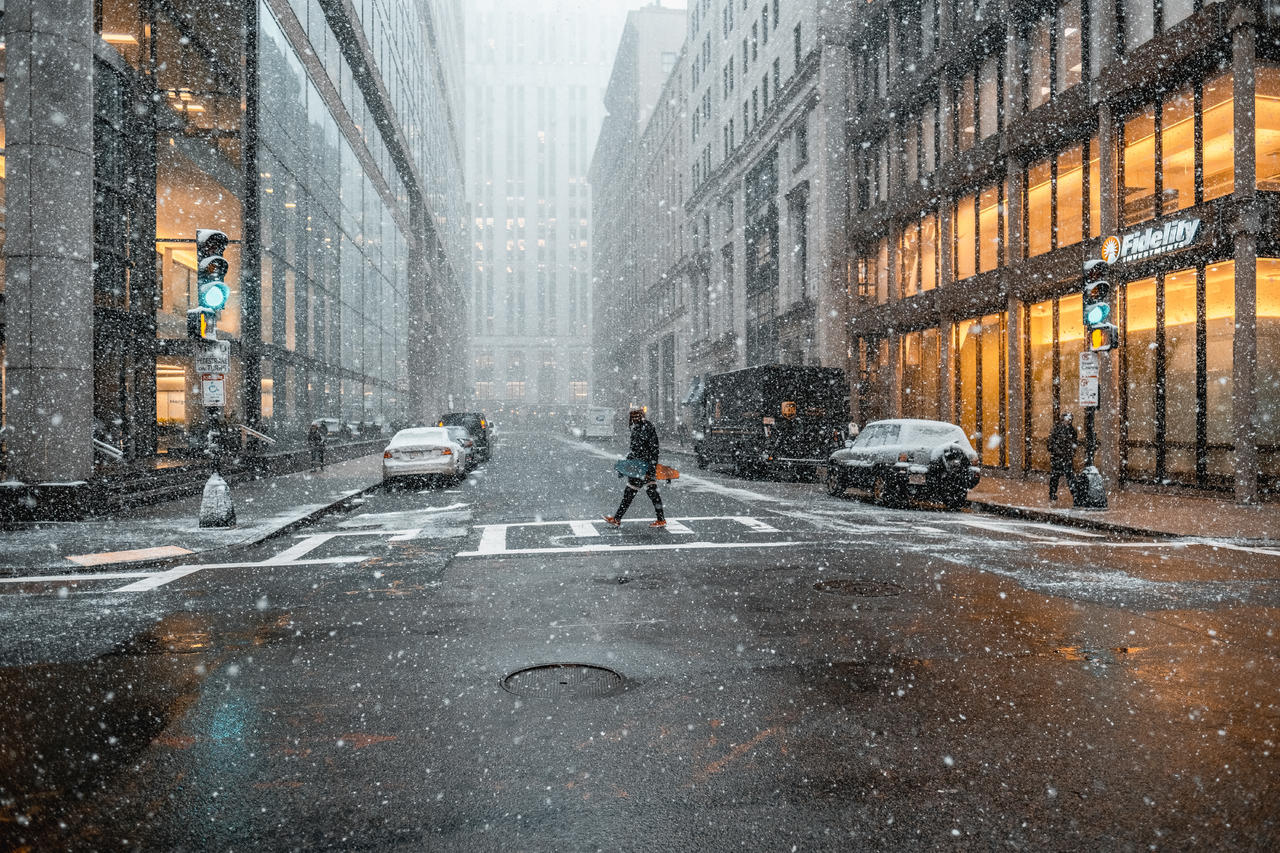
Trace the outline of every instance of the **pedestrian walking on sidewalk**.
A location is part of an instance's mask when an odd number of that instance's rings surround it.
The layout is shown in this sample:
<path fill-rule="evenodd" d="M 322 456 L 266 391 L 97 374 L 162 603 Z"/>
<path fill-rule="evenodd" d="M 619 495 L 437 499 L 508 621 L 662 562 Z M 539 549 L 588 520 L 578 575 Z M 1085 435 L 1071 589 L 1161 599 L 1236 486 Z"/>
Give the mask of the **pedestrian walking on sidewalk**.
<path fill-rule="evenodd" d="M 1050 460 L 1049 498 L 1052 503 L 1057 500 L 1059 481 L 1060 477 L 1065 478 L 1070 492 L 1075 475 L 1075 455 L 1079 442 L 1078 434 L 1073 424 L 1073 415 L 1068 412 L 1062 414 L 1061 419 L 1053 427 L 1047 441 Z"/>
<path fill-rule="evenodd" d="M 307 439 L 310 452 L 310 461 L 313 471 L 317 471 L 324 466 L 324 455 L 326 439 L 326 430 L 319 424 L 312 423 L 309 429 Z"/>
<path fill-rule="evenodd" d="M 632 409 L 629 414 L 630 432 L 630 446 L 627 460 L 642 460 L 649 467 L 645 478 L 629 477 L 615 515 L 604 517 L 606 522 L 616 527 L 621 526 L 622 520 L 636 493 L 643 487 L 654 507 L 656 519 L 650 526 L 655 527 L 666 527 L 662 501 L 657 487 L 656 472 L 659 456 L 659 441 L 655 427 L 644 417 L 643 409 Z"/>

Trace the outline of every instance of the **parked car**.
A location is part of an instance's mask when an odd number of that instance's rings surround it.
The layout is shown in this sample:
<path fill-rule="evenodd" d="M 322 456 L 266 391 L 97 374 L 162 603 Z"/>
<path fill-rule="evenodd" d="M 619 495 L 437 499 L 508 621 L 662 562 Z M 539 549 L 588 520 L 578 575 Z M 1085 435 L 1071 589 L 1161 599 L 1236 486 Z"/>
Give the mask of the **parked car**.
<path fill-rule="evenodd" d="M 343 422 L 336 418 L 317 418 L 311 422 L 310 426 L 318 426 L 329 436 L 336 436 L 343 431 Z"/>
<path fill-rule="evenodd" d="M 488 420 L 483 413 L 469 412 L 454 412 L 442 415 L 438 420 L 437 427 L 456 426 L 462 426 L 470 433 L 475 441 L 478 461 L 487 461 L 491 458 L 494 447 L 491 439 Z"/>
<path fill-rule="evenodd" d="M 398 479 L 413 477 L 434 477 L 455 483 L 465 477 L 465 452 L 462 446 L 453 440 L 446 429 L 441 427 L 418 427 L 399 431 L 392 438 L 383 453 L 383 483 L 389 484 Z"/>
<path fill-rule="evenodd" d="M 960 508 L 967 500 L 967 492 L 979 482 L 978 456 L 960 426 L 940 421 L 916 419 L 895 419 L 870 423 L 843 448 L 832 453 L 828 461 L 826 481 L 831 495 L 841 495 L 850 487 L 869 489 L 876 503 L 895 505 L 909 499 L 930 499 L 940 501 L 949 508 Z"/>
<path fill-rule="evenodd" d="M 459 426 L 445 426 L 446 430 L 454 441 L 462 446 L 466 462 L 464 470 L 469 471 L 478 466 L 478 460 L 476 456 L 475 440 L 466 428 Z"/>

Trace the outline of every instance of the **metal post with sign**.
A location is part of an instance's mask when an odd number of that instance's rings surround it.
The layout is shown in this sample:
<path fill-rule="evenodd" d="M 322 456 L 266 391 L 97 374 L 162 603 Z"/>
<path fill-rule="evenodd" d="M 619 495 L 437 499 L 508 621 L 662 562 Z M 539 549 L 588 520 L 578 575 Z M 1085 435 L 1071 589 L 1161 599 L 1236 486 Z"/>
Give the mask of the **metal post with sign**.
<path fill-rule="evenodd" d="M 1082 488 L 1072 489 L 1076 507 L 1094 509 L 1107 508 L 1107 497 L 1105 484 L 1095 461 L 1096 452 L 1099 445 L 1095 424 L 1096 415 L 1100 402 L 1100 385 L 1101 365 L 1099 353 L 1109 351 L 1110 345 L 1102 349 L 1091 348 L 1079 354 L 1079 404 L 1085 411 L 1086 436 L 1085 441 L 1086 457 L 1084 470 L 1080 473 L 1084 483 Z M 1098 275 L 1094 270 L 1109 262 L 1097 259 L 1086 261 L 1084 267 L 1084 323 L 1086 332 L 1106 326 L 1110 313 L 1109 300 L 1113 289 L 1109 278 L 1089 278 Z"/>

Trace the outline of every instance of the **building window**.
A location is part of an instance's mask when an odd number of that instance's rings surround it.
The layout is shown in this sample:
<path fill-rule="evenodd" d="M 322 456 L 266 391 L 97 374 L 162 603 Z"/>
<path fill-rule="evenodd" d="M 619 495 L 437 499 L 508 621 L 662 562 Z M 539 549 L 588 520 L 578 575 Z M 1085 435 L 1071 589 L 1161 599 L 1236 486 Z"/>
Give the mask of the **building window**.
<path fill-rule="evenodd" d="M 976 272 L 976 243 L 975 214 L 976 196 L 970 195 L 959 200 L 956 204 L 953 215 L 953 240 L 954 278 L 958 281 L 972 277 Z"/>
<path fill-rule="evenodd" d="M 807 163 L 809 158 L 808 125 L 808 113 L 805 113 L 797 123 L 794 132 L 795 136 L 794 138 L 795 146 L 794 150 L 795 160 L 797 166 Z"/>
<path fill-rule="evenodd" d="M 1124 0 L 1122 10 L 1124 42 L 1126 51 L 1130 51 L 1148 41 L 1154 37 L 1155 14 L 1156 3 L 1151 0 Z"/>
<path fill-rule="evenodd" d="M 941 376 L 940 347 L 940 335 L 938 329 L 928 329 L 901 335 L 899 361 L 901 376 L 899 385 L 901 389 L 900 408 L 903 417 L 910 418 L 936 419 L 940 417 L 940 380 Z"/>
<path fill-rule="evenodd" d="M 1254 421 L 1257 426 L 1257 440 L 1261 471 L 1269 477 L 1273 486 L 1280 483 L 1280 269 L 1280 258 L 1259 258 L 1257 262 L 1256 292 L 1257 338 L 1257 363 L 1259 367 L 1256 383 L 1257 394 Z"/>
<path fill-rule="evenodd" d="M 1234 188 L 1234 149 L 1232 75 L 1228 73 L 1219 75 L 1198 86 L 1175 92 L 1124 121 L 1122 125 L 1120 185 L 1122 189 L 1121 204 L 1121 222 L 1126 227 L 1231 193 Z M 1195 181 L 1197 159 L 1202 163 L 1200 181 Z M 1162 144 L 1157 168 L 1156 145 L 1157 136 Z M 1195 129 L 1198 124 L 1202 132 L 1197 146 Z M 1198 116 L 1195 105 L 1198 99 L 1200 105 Z"/>
<path fill-rule="evenodd" d="M 1000 81 L 1003 77 L 1000 73 L 1000 59 L 998 55 L 992 55 L 982 62 L 979 67 L 978 90 L 978 139 L 985 139 L 998 132 L 1000 125 Z"/>
<path fill-rule="evenodd" d="M 569 386 L 571 399 L 577 403 L 583 403 L 587 401 L 589 396 L 589 387 L 587 381 L 570 381 Z"/>
<path fill-rule="evenodd" d="M 1257 169 L 1257 186 L 1259 190 L 1280 191 L 1280 67 L 1270 66 L 1261 66 L 1256 71 L 1255 105 L 1256 127 L 1255 146 Z"/>
<path fill-rule="evenodd" d="M 956 117 L 955 138 L 957 150 L 963 151 L 973 147 L 975 139 L 975 81 L 974 72 L 970 71 L 958 80 L 955 87 L 955 113 Z"/>
<path fill-rule="evenodd" d="M 1078 354 L 1083 344 L 1084 336 L 1081 295 L 1074 294 L 1028 306 L 1026 312 L 1026 364 L 1023 371 L 1026 388 L 1023 417 L 1025 441 L 1024 450 L 1025 467 L 1037 470 L 1048 470 L 1050 466 L 1046 442 L 1053 425 L 1064 411 L 1074 409 L 1076 404 L 1075 390 L 1078 385 Z"/>
<path fill-rule="evenodd" d="M 1083 238 L 1085 217 L 1089 219 L 1090 233 L 1096 235 L 1098 227 L 1097 188 L 1097 142 L 1092 140 L 1088 145 L 1089 156 L 1088 175 L 1090 207 L 1087 211 L 1084 206 L 1085 164 L 1085 145 L 1072 146 L 1054 156 L 1032 164 L 1026 171 L 1024 181 L 1025 255 L 1031 257 L 1065 246 L 1076 244 Z"/>
<path fill-rule="evenodd" d="M 1028 110 L 1033 110 L 1049 101 L 1052 94 L 1052 35 L 1054 24 L 1054 17 L 1052 11 L 1046 11 L 1037 19 L 1029 24 L 1025 39 L 1026 61 L 1026 84 L 1024 89 L 1026 96 Z"/>
<path fill-rule="evenodd" d="M 1124 332 L 1121 367 L 1124 380 L 1121 390 L 1122 469 L 1128 478 L 1159 482 L 1177 482 L 1200 486 L 1229 485 L 1234 475 L 1233 354 L 1235 290 L 1234 263 L 1228 262 L 1173 271 L 1127 284 L 1123 290 L 1122 317 Z M 1258 278 L 1260 292 L 1267 270 L 1260 259 Z M 1259 300 L 1259 318 L 1265 309 Z"/>
<path fill-rule="evenodd" d="M 1005 332 L 1007 316 L 1004 312 L 960 322 L 952 327 L 955 370 L 953 375 L 956 422 L 962 427 L 979 453 L 983 466 L 1003 466 L 1007 464 L 1007 451 L 1004 437 L 1007 431 L 1005 368 Z"/>
<path fill-rule="evenodd" d="M 794 65 L 798 72 L 802 59 L 802 46 L 801 25 L 797 24 L 793 31 L 793 40 Z"/>

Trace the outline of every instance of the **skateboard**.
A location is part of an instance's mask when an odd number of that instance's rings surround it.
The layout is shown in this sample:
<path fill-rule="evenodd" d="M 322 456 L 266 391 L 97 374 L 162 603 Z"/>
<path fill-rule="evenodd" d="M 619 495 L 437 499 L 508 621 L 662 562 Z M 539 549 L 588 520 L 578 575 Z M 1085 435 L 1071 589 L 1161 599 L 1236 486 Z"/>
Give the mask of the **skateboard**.
<path fill-rule="evenodd" d="M 640 479 L 647 479 L 651 473 L 655 480 L 673 480 L 679 478 L 679 470 L 658 463 L 655 470 L 644 460 L 624 459 L 615 462 L 615 468 L 619 476 Z"/>

